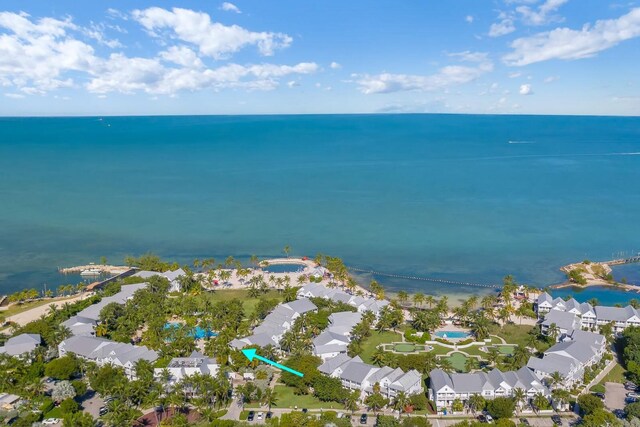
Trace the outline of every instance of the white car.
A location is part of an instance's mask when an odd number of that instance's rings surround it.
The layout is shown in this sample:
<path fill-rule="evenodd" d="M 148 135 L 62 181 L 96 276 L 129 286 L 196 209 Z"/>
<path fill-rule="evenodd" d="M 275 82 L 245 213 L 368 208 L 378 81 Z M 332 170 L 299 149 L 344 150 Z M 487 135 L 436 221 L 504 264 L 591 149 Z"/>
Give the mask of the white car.
<path fill-rule="evenodd" d="M 262 420 L 263 418 L 263 412 L 258 412 L 257 416 L 257 420 Z"/>
<path fill-rule="evenodd" d="M 47 418 L 49 419 L 44 419 L 42 422 L 43 425 L 53 425 L 57 424 L 61 422 L 61 420 L 57 418 Z"/>

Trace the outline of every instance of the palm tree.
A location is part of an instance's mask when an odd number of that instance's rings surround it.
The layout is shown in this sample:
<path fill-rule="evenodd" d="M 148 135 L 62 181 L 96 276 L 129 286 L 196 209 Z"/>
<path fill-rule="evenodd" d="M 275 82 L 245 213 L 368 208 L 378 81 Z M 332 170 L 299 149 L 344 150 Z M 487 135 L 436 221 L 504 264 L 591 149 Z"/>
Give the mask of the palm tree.
<path fill-rule="evenodd" d="M 554 389 L 561 385 L 563 381 L 563 377 L 558 371 L 554 371 L 548 378 L 549 383 L 552 389 Z"/>
<path fill-rule="evenodd" d="M 372 355 L 372 362 L 377 365 L 381 366 L 385 365 L 388 360 L 389 360 L 388 353 L 381 348 L 382 347 L 377 347 L 373 354 Z"/>
<path fill-rule="evenodd" d="M 291 247 L 289 245 L 285 245 L 284 249 L 283 247 L 283 252 L 284 252 L 287 258 L 289 258 L 289 255 L 291 251 Z"/>
<path fill-rule="evenodd" d="M 445 357 L 442 357 L 438 358 L 437 363 L 438 367 L 442 370 L 449 373 L 455 371 L 451 362 L 449 358 Z"/>
<path fill-rule="evenodd" d="M 397 295 L 398 299 L 402 305 L 403 304 L 407 302 L 406 301 L 408 300 L 408 294 L 406 291 L 400 290 Z"/>
<path fill-rule="evenodd" d="M 410 402 L 409 398 L 405 392 L 400 391 L 396 396 L 393 401 L 393 408 L 399 411 L 399 416 L 400 418 L 402 414 L 409 403 Z"/>
<path fill-rule="evenodd" d="M 545 408 L 548 404 L 548 399 L 541 393 L 537 393 L 534 397 L 532 404 L 538 409 Z"/>
<path fill-rule="evenodd" d="M 353 414 L 359 407 L 358 403 L 360 398 L 360 393 L 358 390 L 354 390 L 346 395 L 344 402 L 345 409 L 350 410 Z"/>
<path fill-rule="evenodd" d="M 423 293 L 419 292 L 415 294 L 414 294 L 412 299 L 415 306 L 420 306 L 424 303 L 425 299 L 425 295 Z"/>
<path fill-rule="evenodd" d="M 267 406 L 269 411 L 271 411 L 271 406 L 276 404 L 276 403 L 278 399 L 277 393 L 274 389 L 268 388 L 267 387 L 262 397 L 262 403 Z"/>
<path fill-rule="evenodd" d="M 486 402 L 485 398 L 479 394 L 475 394 L 471 395 L 468 401 L 468 405 L 472 412 L 475 414 L 476 411 L 480 411 L 484 409 Z"/>
<path fill-rule="evenodd" d="M 557 341 L 557 339 L 560 334 L 560 328 L 554 323 L 553 323 L 548 327 L 547 334 L 548 336 Z"/>
<path fill-rule="evenodd" d="M 489 347 L 487 357 L 486 355 L 487 360 L 492 366 L 496 366 L 497 363 L 500 358 L 499 350 L 495 347 Z"/>
<path fill-rule="evenodd" d="M 424 300 L 429 307 L 431 309 L 433 305 L 434 305 L 436 301 L 433 295 L 427 295 Z"/>
<path fill-rule="evenodd" d="M 516 366 L 516 369 L 518 369 L 525 365 L 530 356 L 530 352 L 527 348 L 520 345 L 517 345 L 514 350 L 512 357 Z"/>
<path fill-rule="evenodd" d="M 488 338 L 490 325 L 490 320 L 481 313 L 477 313 L 477 314 L 473 319 L 472 327 L 472 331 L 476 338 L 476 339 L 480 340 Z"/>
<path fill-rule="evenodd" d="M 474 357 L 468 357 L 465 362 L 465 369 L 467 372 L 471 372 L 479 368 L 479 360 Z"/>
<path fill-rule="evenodd" d="M 526 391 L 523 389 L 518 387 L 514 389 L 513 396 L 514 401 L 516 405 L 516 409 L 521 408 L 521 404 L 525 402 L 526 398 Z"/>

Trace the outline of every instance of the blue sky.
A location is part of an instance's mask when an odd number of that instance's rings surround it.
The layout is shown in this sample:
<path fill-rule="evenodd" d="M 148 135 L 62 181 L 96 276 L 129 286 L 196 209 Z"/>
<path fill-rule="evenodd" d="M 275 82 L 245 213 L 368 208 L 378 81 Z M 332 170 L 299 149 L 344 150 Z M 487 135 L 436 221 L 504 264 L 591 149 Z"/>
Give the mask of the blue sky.
<path fill-rule="evenodd" d="M 640 115 L 640 5 L 633 1 L 561 0 L 349 1 L 187 1 L 139 1 L 83 2 L 63 0 L 52 2 L 27 0 L 4 2 L 0 9 L 0 115 L 220 114 L 430 112 L 532 114 L 589 114 Z"/>

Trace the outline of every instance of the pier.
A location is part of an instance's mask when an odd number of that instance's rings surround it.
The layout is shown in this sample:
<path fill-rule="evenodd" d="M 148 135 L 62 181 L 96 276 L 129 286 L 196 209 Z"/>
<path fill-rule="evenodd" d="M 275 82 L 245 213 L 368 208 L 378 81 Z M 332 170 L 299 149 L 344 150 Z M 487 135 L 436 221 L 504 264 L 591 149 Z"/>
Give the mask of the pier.
<path fill-rule="evenodd" d="M 487 288 L 499 290 L 502 287 L 500 285 L 484 284 L 478 283 L 457 281 L 444 279 L 415 276 L 381 272 L 373 270 L 369 270 L 353 267 L 347 267 L 349 270 L 360 273 L 367 273 L 379 276 L 395 278 L 401 279 L 422 281 L 456 285 Z"/>
<path fill-rule="evenodd" d="M 116 275 L 102 281 L 90 283 L 86 288 L 87 291 L 91 291 L 96 290 L 101 288 L 107 284 L 118 280 L 124 278 L 131 276 L 139 270 L 136 268 L 129 268 L 129 269 Z"/>
<path fill-rule="evenodd" d="M 636 263 L 640 262 L 640 252 L 639 254 L 626 258 L 622 258 L 604 262 L 605 264 L 612 265 L 620 265 L 625 264 Z"/>

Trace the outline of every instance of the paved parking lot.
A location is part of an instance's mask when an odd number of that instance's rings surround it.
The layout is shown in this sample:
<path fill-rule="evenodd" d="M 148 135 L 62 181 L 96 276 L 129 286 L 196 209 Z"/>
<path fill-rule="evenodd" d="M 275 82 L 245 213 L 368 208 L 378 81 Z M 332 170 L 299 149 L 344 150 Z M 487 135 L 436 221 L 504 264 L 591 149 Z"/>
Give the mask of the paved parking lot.
<path fill-rule="evenodd" d="M 99 409 L 104 406 L 104 402 L 102 398 L 96 393 L 92 391 L 88 393 L 94 393 L 89 395 L 89 398 L 85 400 L 81 403 L 81 407 L 84 412 L 88 412 L 94 419 L 98 419 L 99 415 Z"/>
<path fill-rule="evenodd" d="M 627 391 L 623 384 L 608 382 L 605 385 L 605 405 L 608 409 L 612 411 L 618 409 L 623 409 L 625 405 L 625 399 Z"/>

